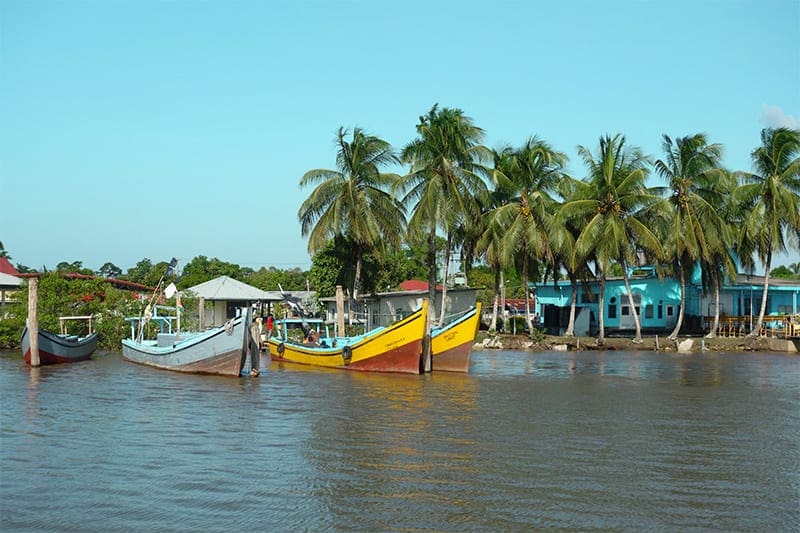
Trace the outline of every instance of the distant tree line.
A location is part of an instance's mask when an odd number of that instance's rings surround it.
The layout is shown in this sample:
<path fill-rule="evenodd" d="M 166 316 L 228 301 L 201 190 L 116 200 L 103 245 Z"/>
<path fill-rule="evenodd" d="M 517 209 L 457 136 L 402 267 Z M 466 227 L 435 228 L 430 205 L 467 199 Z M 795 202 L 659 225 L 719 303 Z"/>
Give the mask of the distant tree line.
<path fill-rule="evenodd" d="M 100 334 L 100 348 L 117 350 L 121 339 L 129 335 L 129 327 L 123 318 L 140 314 L 144 305 L 143 301 L 135 299 L 132 292 L 106 282 L 106 278 L 127 281 L 154 288 L 167 270 L 169 260 L 155 262 L 145 257 L 124 272 L 112 262 L 106 262 L 97 271 L 84 267 L 82 261 L 60 262 L 52 269 L 35 270 L 17 264 L 17 269 L 22 273 L 39 273 L 38 314 L 41 328 L 53 331 L 59 331 L 58 317 L 70 315 L 93 315 L 95 328 Z M 180 265 L 176 276 L 169 280 L 175 283 L 180 291 L 221 276 L 227 276 L 267 291 L 298 291 L 310 289 L 317 292 L 317 296 L 333 296 L 337 285 L 347 285 L 352 276 L 349 257 L 340 251 L 346 249 L 346 244 L 331 242 L 329 246 L 314 255 L 310 271 L 298 268 L 282 269 L 273 266 L 256 270 L 214 258 L 197 256 L 184 265 Z M 419 249 L 404 248 L 382 254 L 367 255 L 364 262 L 366 286 L 378 290 L 397 289 L 402 281 L 425 274 L 423 254 Z M 0 348 L 17 347 L 27 314 L 27 285 L 25 285 L 14 300 L 2 308 L 0 316 Z M 191 326 L 191 313 L 196 314 L 196 303 L 190 296 L 183 301 L 189 315 L 183 324 Z M 74 279 L 64 274 L 80 274 L 94 279 Z M 10 256 L 0 241 L 0 254 L 10 260 Z M 73 333 L 87 333 L 76 329 Z"/>

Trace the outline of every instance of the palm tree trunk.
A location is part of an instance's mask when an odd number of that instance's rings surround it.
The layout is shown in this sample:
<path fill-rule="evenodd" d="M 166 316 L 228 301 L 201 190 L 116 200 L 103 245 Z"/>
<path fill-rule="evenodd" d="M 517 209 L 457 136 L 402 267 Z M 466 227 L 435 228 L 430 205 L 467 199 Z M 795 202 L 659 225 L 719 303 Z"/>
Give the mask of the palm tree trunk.
<path fill-rule="evenodd" d="M 529 334 L 532 334 L 533 332 L 532 318 L 530 312 L 530 306 L 528 284 L 528 261 L 527 256 L 524 260 L 524 266 L 521 277 L 522 285 L 525 295 L 525 304 L 526 322 L 528 329 Z"/>
<path fill-rule="evenodd" d="M 765 270 L 763 290 L 762 299 L 758 319 L 753 331 L 750 332 L 748 336 L 753 337 L 758 336 L 764 321 L 768 296 L 769 281 L 772 255 L 771 246 L 768 251 L 765 266 Z"/>
<path fill-rule="evenodd" d="M 628 293 L 628 299 L 635 325 L 635 336 L 633 340 L 634 343 L 642 343 L 641 330 L 641 325 L 639 319 L 638 313 L 637 313 L 630 285 L 627 268 L 627 263 L 623 260 L 623 277 L 627 293 Z"/>
<path fill-rule="evenodd" d="M 352 297 L 353 302 L 357 302 L 358 297 L 358 293 L 360 286 L 360 278 L 362 266 L 362 257 L 360 253 L 358 253 L 356 261 L 356 266 L 355 270 L 353 286 Z M 350 321 L 351 326 L 354 322 L 353 317 L 353 313 L 351 312 L 349 313 Z"/>
<path fill-rule="evenodd" d="M 720 286 L 718 272 L 713 272 L 711 275 L 714 294 L 715 309 L 714 318 L 711 329 L 706 336 L 708 338 L 715 338 L 719 326 L 720 310 Z"/>
<path fill-rule="evenodd" d="M 429 305 L 429 311 L 425 326 L 425 335 L 423 340 L 422 359 L 422 368 L 423 372 L 431 372 L 431 330 L 432 323 L 431 319 L 435 308 L 436 265 L 435 256 L 435 222 L 431 222 L 428 247 L 428 267 L 429 271 L 428 280 L 429 287 L 428 291 Z"/>
<path fill-rule="evenodd" d="M 605 344 L 604 325 L 604 309 L 605 305 L 604 303 L 606 279 L 605 272 L 601 270 L 600 275 L 599 297 L 598 299 L 599 311 L 598 315 L 599 327 L 599 335 L 597 340 L 597 344 L 601 346 Z"/>
<path fill-rule="evenodd" d="M 578 287 L 577 282 L 574 276 L 570 275 L 570 280 L 572 292 L 571 297 L 570 311 L 569 318 L 568 327 L 564 335 L 568 337 L 574 337 L 574 328 L 576 308 L 577 301 Z"/>
<path fill-rule="evenodd" d="M 447 282 L 449 271 L 449 266 L 450 252 L 452 240 L 452 236 L 448 233 L 446 244 L 445 263 L 443 275 L 442 296 L 442 301 L 438 326 L 441 327 L 444 325 L 446 316 L 446 304 Z"/>
<path fill-rule="evenodd" d="M 686 296 L 686 285 L 684 269 L 682 263 L 679 267 L 680 275 L 680 307 L 675 327 L 668 337 L 669 339 L 674 340 L 678 337 L 679 332 L 681 328 L 684 317 Z"/>
<path fill-rule="evenodd" d="M 499 267 L 495 267 L 494 299 L 492 317 L 490 326 L 490 330 L 497 332 L 497 323 L 498 311 L 500 296 L 501 272 Z"/>

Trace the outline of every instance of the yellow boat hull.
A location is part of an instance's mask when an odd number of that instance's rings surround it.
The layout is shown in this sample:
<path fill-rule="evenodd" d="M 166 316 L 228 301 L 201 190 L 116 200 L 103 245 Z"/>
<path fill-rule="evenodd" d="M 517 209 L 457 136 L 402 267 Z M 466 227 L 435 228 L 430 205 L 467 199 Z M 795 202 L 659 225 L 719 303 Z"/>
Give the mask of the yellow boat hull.
<path fill-rule="evenodd" d="M 420 310 L 390 326 L 350 339 L 338 339 L 337 346 L 332 348 L 313 346 L 287 341 L 272 336 L 267 342 L 271 360 L 282 361 L 324 367 L 363 371 L 392 372 L 419 374 L 422 345 L 427 317 L 428 302 L 425 300 Z"/>
<path fill-rule="evenodd" d="M 474 310 L 453 323 L 439 330 L 434 330 L 431 339 L 431 348 L 432 354 L 431 365 L 433 371 L 468 372 L 471 354 L 475 339 L 480 323 L 481 302 L 477 302 Z"/>

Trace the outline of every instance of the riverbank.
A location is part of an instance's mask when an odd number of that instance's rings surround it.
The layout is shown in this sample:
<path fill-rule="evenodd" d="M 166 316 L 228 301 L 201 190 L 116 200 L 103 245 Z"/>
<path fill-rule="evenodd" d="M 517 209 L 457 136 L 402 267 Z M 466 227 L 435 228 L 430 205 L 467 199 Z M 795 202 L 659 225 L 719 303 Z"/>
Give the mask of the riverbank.
<path fill-rule="evenodd" d="M 674 341 L 664 336 L 648 335 L 642 337 L 642 343 L 634 343 L 632 337 L 606 337 L 605 342 L 601 347 L 595 337 L 566 337 L 545 335 L 541 341 L 535 342 L 523 335 L 508 335 L 500 334 L 492 338 L 482 330 L 476 339 L 475 349 L 503 349 L 536 351 L 559 350 L 567 351 L 580 350 L 615 350 L 681 352 L 699 352 L 703 351 L 728 352 L 767 351 L 789 353 L 798 353 L 798 342 L 784 339 L 763 337 L 719 337 L 715 338 L 695 337 L 680 337 Z"/>

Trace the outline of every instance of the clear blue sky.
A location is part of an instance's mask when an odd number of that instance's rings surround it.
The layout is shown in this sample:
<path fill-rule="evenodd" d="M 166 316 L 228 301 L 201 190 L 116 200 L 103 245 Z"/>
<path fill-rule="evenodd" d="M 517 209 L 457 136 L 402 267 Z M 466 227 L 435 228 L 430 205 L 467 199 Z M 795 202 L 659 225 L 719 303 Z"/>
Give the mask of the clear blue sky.
<path fill-rule="evenodd" d="M 702 132 L 726 148 L 724 163 L 733 170 L 751 170 L 749 153 L 757 146 L 763 126 L 798 126 L 800 119 L 800 0 L 558 1 L 304 1 L 0 0 L 0 239 L 14 262 L 38 269 L 76 260 L 95 270 L 108 260 L 125 270 L 141 259 L 188 261 L 201 254 L 246 266 L 310 267 L 310 259 L 297 220 L 298 207 L 311 191 L 298 186 L 301 175 L 312 168 L 335 168 L 334 134 L 339 127 L 360 127 L 400 148 L 415 137 L 415 123 L 435 103 L 461 109 L 486 131 L 486 145 L 518 144 L 536 134 L 573 158 L 569 170 L 579 178 L 585 172 L 574 150 L 578 144 L 594 149 L 601 134 L 624 133 L 628 142 L 660 158 L 662 133 L 677 137 Z M 797 253 L 779 260 L 800 261 Z"/>

